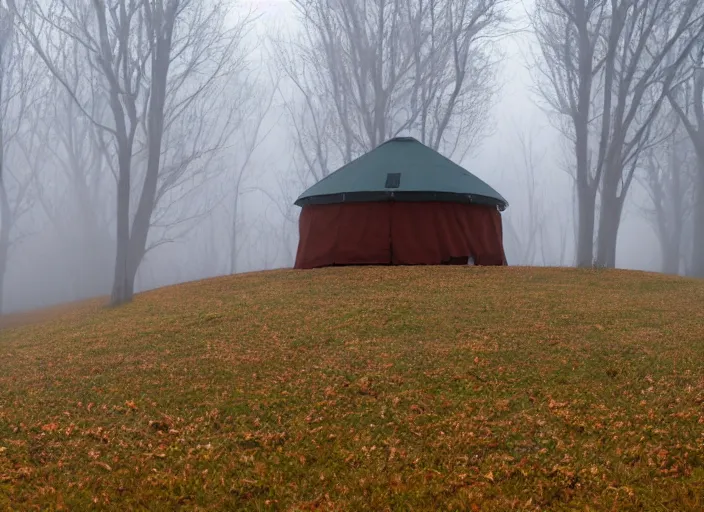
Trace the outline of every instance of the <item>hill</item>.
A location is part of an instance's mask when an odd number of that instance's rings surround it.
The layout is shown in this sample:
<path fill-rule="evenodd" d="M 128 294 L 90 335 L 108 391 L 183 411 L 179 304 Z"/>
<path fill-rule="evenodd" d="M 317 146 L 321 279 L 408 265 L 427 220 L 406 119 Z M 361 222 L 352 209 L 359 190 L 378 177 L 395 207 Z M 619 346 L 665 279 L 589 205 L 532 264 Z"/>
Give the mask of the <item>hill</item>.
<path fill-rule="evenodd" d="M 109 310 L 94 301 L 57 311 L 52 320 L 0 330 L 0 509 L 205 510 L 703 510 L 704 501 L 704 282 L 637 272 L 523 268 L 391 267 L 262 272 L 186 284 L 142 294 L 129 306 Z"/>

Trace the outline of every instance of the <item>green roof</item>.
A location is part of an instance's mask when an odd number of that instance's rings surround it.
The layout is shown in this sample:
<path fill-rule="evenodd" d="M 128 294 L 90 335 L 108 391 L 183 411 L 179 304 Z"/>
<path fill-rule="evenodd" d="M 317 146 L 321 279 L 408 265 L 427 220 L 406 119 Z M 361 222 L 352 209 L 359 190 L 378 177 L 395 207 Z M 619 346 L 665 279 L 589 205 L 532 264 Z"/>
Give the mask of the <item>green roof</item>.
<path fill-rule="evenodd" d="M 507 201 L 495 190 L 479 178 L 434 150 L 411 137 L 399 137 L 388 141 L 330 174 L 305 191 L 294 203 L 299 206 L 310 204 L 323 204 L 366 201 L 446 201 L 492 205 L 504 210 L 508 205 Z"/>

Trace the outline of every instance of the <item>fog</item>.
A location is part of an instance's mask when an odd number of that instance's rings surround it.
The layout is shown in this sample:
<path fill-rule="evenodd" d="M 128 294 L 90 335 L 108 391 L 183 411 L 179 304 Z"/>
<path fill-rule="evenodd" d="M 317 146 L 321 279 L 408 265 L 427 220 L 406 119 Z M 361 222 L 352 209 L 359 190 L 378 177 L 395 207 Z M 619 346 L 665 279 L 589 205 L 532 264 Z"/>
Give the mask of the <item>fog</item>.
<path fill-rule="evenodd" d="M 303 94 L 282 65 L 281 48 L 306 28 L 302 14 L 289 0 L 246 1 L 224 1 L 231 9 L 224 21 L 225 28 L 238 27 L 251 8 L 254 13 L 233 50 L 239 61 L 228 64 L 228 74 L 193 103 L 193 107 L 167 127 L 161 149 L 161 169 L 172 169 L 160 176 L 158 190 L 166 189 L 150 217 L 147 250 L 137 268 L 133 291 L 137 292 L 186 281 L 236 273 L 291 267 L 296 253 L 298 208 L 292 204 L 297 196 L 316 181 L 301 152 L 299 122 L 306 119 Z M 69 75 L 50 72 L 46 60 L 56 63 L 72 53 L 53 50 L 47 42 L 59 32 L 36 15 L 61 5 L 62 1 L 15 1 L 3 10 L 15 10 L 13 40 L 28 53 L 13 57 L 29 63 L 31 54 L 46 47 L 45 59 L 36 58 L 28 65 L 40 90 L 27 105 L 35 105 L 49 94 L 53 99 L 36 111 L 9 106 L 10 81 L 27 76 L 8 69 L 4 73 L 3 117 L 5 168 L 18 177 L 11 193 L 17 193 L 26 179 L 26 192 L 14 221 L 3 289 L 5 313 L 98 296 L 110 296 L 114 281 L 116 255 L 117 151 L 108 131 L 102 153 L 96 149 L 96 125 L 83 112 L 101 101 L 105 108 L 97 115 L 112 130 L 107 87 L 90 90 L 81 80 L 73 99 L 59 79 Z M 503 3 L 510 19 L 492 39 L 498 60 L 491 66 L 496 75 L 488 87 L 495 93 L 485 115 L 480 116 L 485 134 L 463 154 L 461 147 L 451 158 L 498 190 L 510 203 L 504 214 L 504 241 L 509 265 L 574 266 L 577 262 L 577 203 L 573 168 L 574 145 L 539 94 L 533 57 L 540 54 L 537 37 L 528 15 L 541 5 L 519 1 Z M 653 204 L 639 163 L 624 203 L 617 240 L 615 267 L 660 272 L 663 267 L 662 245 L 652 221 L 644 212 Z M 131 215 L 136 215 L 140 186 L 148 172 L 146 152 L 153 140 L 144 119 L 137 131 L 132 184 Z M 74 161 L 59 141 L 67 126 L 46 120 L 52 116 L 73 126 L 86 179 L 79 184 L 70 171 Z M 682 260 L 691 260 L 692 225 L 688 222 L 681 250 Z M 185 98 L 199 87 L 198 78 L 189 79 L 177 93 Z M 84 7 L 85 34 L 94 33 L 91 7 Z M 221 2 L 206 1 L 202 11 L 184 9 L 183 16 L 205 16 L 207 7 Z M 331 149 L 328 172 L 345 162 Z M 447 128 L 463 141 L 462 122 Z M 199 64 L 207 75 L 217 54 Z M 666 102 L 662 102 L 658 118 L 670 113 Z M 400 134 L 417 136 L 417 130 L 411 126 Z M 320 1 L 302 1 L 313 11 Z M 13 126 L 21 126 L 15 138 L 9 137 Z M 176 90 L 175 80 L 167 84 L 166 91 Z M 77 6 L 83 2 L 64 0 L 63 4 Z M 100 65 L 93 62 L 95 76 L 100 75 Z M 686 61 L 680 72 L 687 79 Z M 684 274 L 691 265 L 683 264 L 680 273 Z M 293 57 L 299 51 L 290 43 Z M 660 151 L 655 141 L 648 147 Z"/>

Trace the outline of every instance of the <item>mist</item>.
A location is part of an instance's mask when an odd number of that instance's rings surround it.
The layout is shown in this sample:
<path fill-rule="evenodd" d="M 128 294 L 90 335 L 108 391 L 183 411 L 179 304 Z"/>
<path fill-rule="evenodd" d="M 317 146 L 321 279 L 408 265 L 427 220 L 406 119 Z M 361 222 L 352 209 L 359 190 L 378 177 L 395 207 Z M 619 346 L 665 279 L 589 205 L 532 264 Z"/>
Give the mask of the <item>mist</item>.
<path fill-rule="evenodd" d="M 494 187 L 510 204 L 503 214 L 505 250 L 509 265 L 586 266 L 579 253 L 579 208 L 573 115 L 556 109 L 554 73 L 561 63 L 545 59 L 559 43 L 544 25 L 561 23 L 552 0 L 529 2 L 490 0 L 477 25 L 426 27 L 425 7 L 393 14 L 388 0 L 369 1 L 369 16 L 389 17 L 388 31 L 370 22 L 353 34 L 387 44 L 381 55 L 391 55 L 375 90 L 373 63 L 363 61 L 372 50 L 352 52 L 343 24 L 359 0 L 179 1 L 159 0 L 163 13 L 143 11 L 140 2 L 108 0 L 104 23 L 115 53 L 102 54 L 100 18 L 92 4 L 78 0 L 15 0 L 2 6 L 2 176 L 7 199 L 1 222 L 9 232 L 2 290 L 3 314 L 104 295 L 126 303 L 134 293 L 182 282 L 237 273 L 292 267 L 298 238 L 296 197 L 321 177 L 395 135 L 411 135 L 440 151 Z M 665 267 L 662 235 L 679 226 L 675 274 L 698 275 L 696 210 L 704 195 L 694 184 L 704 175 L 684 119 L 695 126 L 702 57 L 703 6 L 694 1 L 681 0 L 668 8 L 688 13 L 688 17 L 669 21 L 686 27 L 659 64 L 643 57 L 641 68 L 655 69 L 652 86 L 639 97 L 623 93 L 629 103 L 638 102 L 632 127 L 626 126 L 623 159 L 594 184 L 595 203 L 589 264 L 659 272 Z M 598 77 L 593 86 L 588 172 L 597 172 L 600 148 L 610 155 L 615 143 L 599 147 L 604 115 L 604 81 Z M 664 193 L 675 172 L 670 164 L 675 134 L 679 137 L 677 173 L 682 172 L 681 198 Z M 161 77 L 156 43 L 149 47 L 150 37 L 171 42 L 170 69 Z M 127 158 L 115 112 L 117 100 L 127 122 L 126 135 L 134 137 Z M 612 182 L 623 197 L 622 210 L 611 220 L 607 202 Z M 118 24 L 130 39 L 121 55 L 110 24 Z M 478 2 L 438 1 L 448 9 L 480 9 Z M 602 245 L 614 227 L 617 231 L 614 262 Z M 452 48 L 452 37 L 459 37 L 465 60 L 435 48 Z M 116 280 L 126 282 L 134 270 L 134 290 L 116 292 Z M 134 10 L 132 19 L 111 18 L 121 5 Z M 675 220 L 668 218 L 676 197 L 685 203 Z M 584 27 L 597 27 L 597 2 L 587 2 L 594 11 Z M 116 258 L 126 260 L 125 276 L 116 274 Z M 126 197 L 117 197 L 123 177 L 129 176 Z M 370 77 L 361 87 L 356 61 Z M 120 87 L 112 89 L 108 58 Z M 453 73 L 453 64 L 464 67 L 462 82 Z M 395 58 L 417 61 L 402 69 Z M 375 106 L 385 111 L 385 119 L 375 119 Z M 135 68 L 123 74 L 122 58 Z M 621 60 L 612 69 L 625 76 Z M 130 230 L 119 234 L 119 218 Z M 123 218 L 118 203 L 124 200 L 127 212 Z M 668 28 L 656 26 L 652 33 L 664 34 Z M 164 115 L 157 112 L 162 91 Z M 139 230 L 148 231 L 140 248 Z M 165 32 L 171 14 L 173 34 Z"/>

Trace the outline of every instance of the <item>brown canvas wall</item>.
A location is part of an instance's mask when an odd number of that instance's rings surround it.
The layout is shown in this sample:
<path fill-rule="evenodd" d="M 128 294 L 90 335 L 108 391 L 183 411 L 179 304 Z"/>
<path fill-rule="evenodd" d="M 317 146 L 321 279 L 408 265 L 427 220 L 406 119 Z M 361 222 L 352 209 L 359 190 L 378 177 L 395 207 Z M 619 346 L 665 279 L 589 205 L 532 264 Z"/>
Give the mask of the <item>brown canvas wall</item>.
<path fill-rule="evenodd" d="M 300 237 L 295 267 L 299 269 L 335 265 L 374 264 L 438 264 L 447 263 L 466 264 L 470 255 L 478 265 L 507 265 L 502 240 L 502 222 L 500 213 L 494 207 L 444 202 L 368 202 L 319 205 L 308 205 L 303 207 L 299 221 Z"/>

